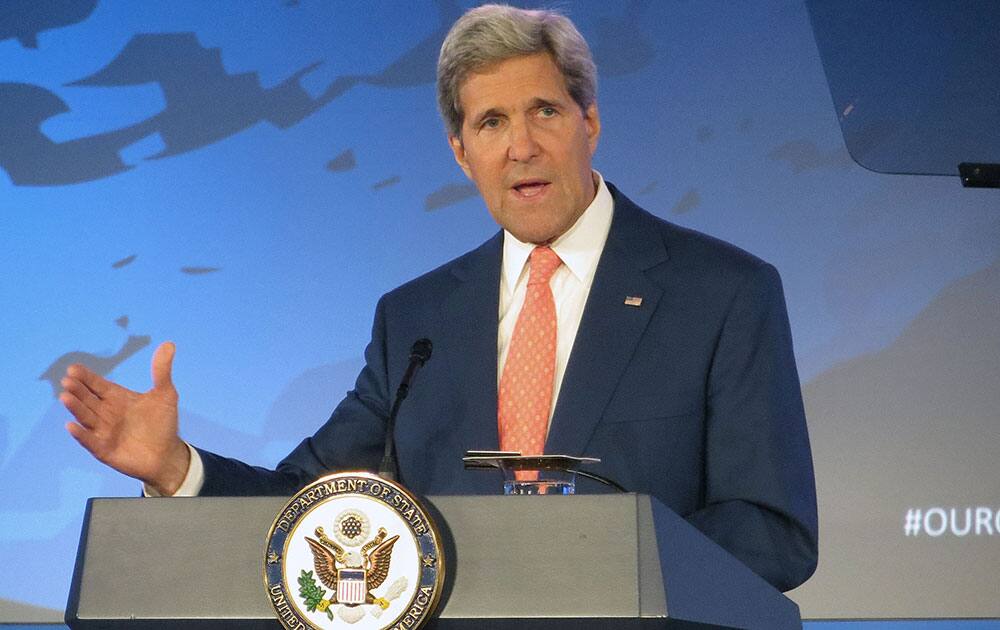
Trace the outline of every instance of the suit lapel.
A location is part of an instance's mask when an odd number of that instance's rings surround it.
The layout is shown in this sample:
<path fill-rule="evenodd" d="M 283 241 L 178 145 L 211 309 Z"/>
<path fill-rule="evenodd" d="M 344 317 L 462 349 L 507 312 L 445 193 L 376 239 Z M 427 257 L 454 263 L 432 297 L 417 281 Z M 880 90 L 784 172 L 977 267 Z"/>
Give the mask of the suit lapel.
<path fill-rule="evenodd" d="M 497 421 L 497 334 L 499 303 L 499 285 L 503 238 L 501 232 L 473 252 L 451 271 L 459 283 L 443 304 L 443 338 L 454 338 L 457 342 L 453 354 L 454 386 L 461 388 L 468 407 L 462 418 L 457 418 L 456 432 L 468 449 L 497 449 L 499 445 Z"/>
<path fill-rule="evenodd" d="M 563 380 L 545 449 L 546 453 L 576 455 L 583 453 L 662 296 L 662 290 L 650 281 L 644 271 L 667 260 L 667 253 L 659 232 L 644 212 L 610 186 L 615 202 L 614 216 L 606 244 L 602 253 Z M 625 304 L 628 297 L 641 297 L 640 306 Z"/>

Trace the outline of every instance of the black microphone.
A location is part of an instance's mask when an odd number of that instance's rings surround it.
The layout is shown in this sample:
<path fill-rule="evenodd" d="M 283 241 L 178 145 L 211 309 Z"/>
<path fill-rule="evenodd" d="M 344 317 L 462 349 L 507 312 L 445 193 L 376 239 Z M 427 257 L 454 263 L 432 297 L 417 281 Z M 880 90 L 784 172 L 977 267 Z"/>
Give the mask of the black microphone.
<path fill-rule="evenodd" d="M 386 425 L 386 432 L 384 454 L 378 473 L 381 477 L 395 481 L 398 476 L 398 464 L 395 451 L 394 433 L 396 417 L 402 402 L 408 395 L 410 384 L 419 368 L 430 358 L 432 351 L 432 344 L 429 339 L 423 338 L 414 342 L 410 352 L 409 363 L 399 385 Z"/>

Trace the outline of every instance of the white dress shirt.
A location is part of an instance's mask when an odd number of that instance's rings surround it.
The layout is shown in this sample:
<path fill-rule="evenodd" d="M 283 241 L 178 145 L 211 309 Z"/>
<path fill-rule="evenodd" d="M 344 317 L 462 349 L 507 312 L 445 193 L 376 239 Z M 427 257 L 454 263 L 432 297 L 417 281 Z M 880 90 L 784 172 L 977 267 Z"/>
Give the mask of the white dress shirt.
<path fill-rule="evenodd" d="M 598 186 L 594 200 L 570 229 L 549 245 L 563 262 L 549 281 L 555 304 L 557 323 L 557 336 L 553 395 L 549 416 L 550 424 L 568 362 L 600 257 L 609 232 L 613 213 L 613 199 L 601 175 L 594 171 Z M 499 322 L 497 339 L 498 383 L 503 371 L 515 325 L 525 299 L 529 274 L 527 261 L 536 244 L 521 242 L 505 230 L 499 301 Z"/>
<path fill-rule="evenodd" d="M 595 198 L 572 227 L 549 245 L 563 262 L 550 279 L 556 309 L 557 325 L 556 359 L 552 405 L 549 411 L 549 424 L 556 404 L 565 372 L 600 257 L 609 232 L 613 213 L 613 199 L 600 173 L 594 171 L 597 188 Z M 499 322 L 497 338 L 498 382 L 503 370 L 515 324 L 524 302 L 528 281 L 527 259 L 536 245 L 522 242 L 505 230 L 499 294 Z M 203 463 L 195 449 L 188 444 L 191 456 L 188 473 L 174 496 L 197 496 L 204 483 Z M 160 496 L 158 492 L 144 484 L 143 491 L 146 496 Z"/>
<path fill-rule="evenodd" d="M 190 444 L 187 444 L 190 454 L 190 461 L 187 473 L 182 483 L 176 492 L 170 496 L 179 497 L 189 497 L 198 496 L 204 483 L 204 466 L 199 454 Z M 157 497 L 164 496 L 144 482 L 143 487 L 143 495 L 147 497 Z"/>

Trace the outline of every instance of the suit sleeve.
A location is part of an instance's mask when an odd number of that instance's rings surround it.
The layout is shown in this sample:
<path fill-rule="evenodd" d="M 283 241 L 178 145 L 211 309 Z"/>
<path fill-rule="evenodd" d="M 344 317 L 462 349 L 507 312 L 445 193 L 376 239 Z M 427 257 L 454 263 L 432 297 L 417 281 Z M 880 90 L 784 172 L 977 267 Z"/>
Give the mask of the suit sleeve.
<path fill-rule="evenodd" d="M 330 417 L 314 435 L 304 440 L 272 470 L 247 464 L 198 449 L 204 466 L 205 478 L 200 496 L 290 495 L 320 476 L 342 470 L 377 470 L 383 451 L 386 421 L 390 404 L 385 337 L 384 297 L 377 306 L 371 341 L 365 351 L 366 363 L 353 389 L 336 408 Z"/>
<path fill-rule="evenodd" d="M 787 591 L 804 582 L 815 570 L 817 559 L 817 521 L 814 473 L 803 405 L 780 277 L 772 265 L 761 264 L 750 271 L 735 293 L 723 323 L 709 373 L 706 425 L 704 508 L 686 516 L 691 523 L 779 589 Z"/>

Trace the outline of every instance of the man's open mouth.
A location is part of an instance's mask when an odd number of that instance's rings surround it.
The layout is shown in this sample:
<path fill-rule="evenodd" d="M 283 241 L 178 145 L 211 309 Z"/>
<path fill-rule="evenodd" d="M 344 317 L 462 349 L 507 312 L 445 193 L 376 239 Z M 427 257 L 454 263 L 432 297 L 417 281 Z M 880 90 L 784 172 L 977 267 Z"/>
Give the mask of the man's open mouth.
<path fill-rule="evenodd" d="M 542 180 L 524 180 L 526 181 L 516 183 L 512 188 L 517 194 L 523 197 L 533 197 L 542 193 L 550 183 Z"/>

